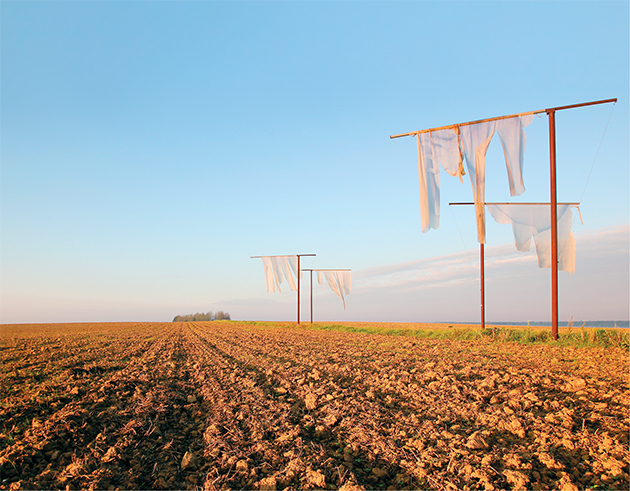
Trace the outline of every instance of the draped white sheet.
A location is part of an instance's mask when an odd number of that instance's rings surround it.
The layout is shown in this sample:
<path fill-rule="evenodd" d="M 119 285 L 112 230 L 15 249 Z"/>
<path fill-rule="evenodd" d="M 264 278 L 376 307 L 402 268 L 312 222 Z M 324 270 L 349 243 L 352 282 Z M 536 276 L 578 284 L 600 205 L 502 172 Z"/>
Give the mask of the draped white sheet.
<path fill-rule="evenodd" d="M 462 162 L 464 156 L 472 186 L 476 212 L 479 243 L 485 243 L 485 159 L 487 150 L 495 132 L 499 134 L 503 148 L 511 196 L 523 194 L 525 188 L 523 182 L 523 159 L 526 140 L 524 128 L 533 121 L 533 115 L 528 115 L 462 126 L 417 134 L 419 182 L 422 231 L 426 233 L 431 228 L 437 229 L 439 225 L 440 205 L 440 164 L 449 174 L 462 178 L 464 171 Z"/>
<path fill-rule="evenodd" d="M 533 115 L 528 116 L 510 118 L 464 126 L 461 129 L 464 153 L 473 191 L 475 206 L 479 243 L 485 243 L 485 165 L 486 153 L 495 132 L 499 133 L 504 152 L 511 196 L 522 194 L 525 190 L 522 175 L 524 150 L 526 142 L 526 136 L 523 128 L 533 122 Z"/>
<path fill-rule="evenodd" d="M 520 251 L 529 251 L 532 237 L 535 244 L 540 268 L 550 268 L 552 263 L 551 258 L 551 228 L 550 205 L 486 205 L 489 212 L 498 224 L 512 224 L 516 248 Z M 572 211 L 573 205 L 558 205 L 557 209 L 558 229 L 558 270 L 575 273 L 575 264 L 576 250 L 574 234 L 571 229 L 573 216 Z"/>
<path fill-rule="evenodd" d="M 450 174 L 461 178 L 464 174 L 462 154 L 460 147 L 459 132 L 453 129 L 445 129 L 417 135 L 421 220 L 422 230 L 425 234 L 430 228 L 437 229 L 439 225 L 440 205 L 440 164 Z"/>
<path fill-rule="evenodd" d="M 296 291 L 297 289 L 294 276 L 301 278 L 302 274 L 301 269 L 298 273 L 297 260 L 297 255 L 291 256 L 263 256 L 262 260 L 266 283 L 267 291 L 271 293 L 276 292 L 281 292 L 280 284 L 286 279 L 292 291 Z"/>
<path fill-rule="evenodd" d="M 325 277 L 329 287 L 340 297 L 345 310 L 345 296 L 351 293 L 351 272 L 340 270 L 338 271 L 317 271 L 317 280 L 319 284 L 323 284 L 323 280 L 322 276 Z"/>

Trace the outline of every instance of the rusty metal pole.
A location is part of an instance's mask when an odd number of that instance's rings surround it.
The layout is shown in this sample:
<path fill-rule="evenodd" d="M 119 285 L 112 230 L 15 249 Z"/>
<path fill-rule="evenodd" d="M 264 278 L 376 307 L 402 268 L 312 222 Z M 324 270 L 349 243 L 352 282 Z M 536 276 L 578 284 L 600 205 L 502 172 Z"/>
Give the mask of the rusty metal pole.
<path fill-rule="evenodd" d="M 558 251 L 557 228 L 557 196 L 556 173 L 556 152 L 555 129 L 555 109 L 549 109 L 547 112 L 549 118 L 550 160 L 550 186 L 551 230 L 551 268 L 552 272 L 551 277 L 552 303 L 552 337 L 557 341 L 559 337 L 558 332 Z"/>
<path fill-rule="evenodd" d="M 481 290 L 481 328 L 485 330 L 485 264 L 484 245 L 482 242 L 480 245 L 480 268 Z"/>
<path fill-rule="evenodd" d="M 310 322 L 312 325 L 313 321 L 313 272 L 314 271 L 310 270 L 310 307 L 311 317 Z"/>
<path fill-rule="evenodd" d="M 300 322 L 300 271 L 301 273 L 300 264 L 300 255 L 298 255 L 297 258 L 297 323 L 299 326 Z"/>

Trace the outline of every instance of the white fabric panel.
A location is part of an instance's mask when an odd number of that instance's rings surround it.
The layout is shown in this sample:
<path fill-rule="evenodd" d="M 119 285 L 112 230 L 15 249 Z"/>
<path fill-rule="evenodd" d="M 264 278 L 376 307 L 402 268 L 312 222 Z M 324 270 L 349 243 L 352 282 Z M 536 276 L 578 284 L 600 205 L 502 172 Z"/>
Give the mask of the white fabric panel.
<path fill-rule="evenodd" d="M 448 173 L 454 176 L 459 176 L 461 180 L 464 173 L 458 133 L 452 129 L 446 129 L 417 135 L 419 188 L 422 232 L 426 233 L 431 228 L 435 229 L 439 228 L 440 204 L 440 163 Z"/>
<path fill-rule="evenodd" d="M 501 140 L 505 158 L 511 196 L 520 195 L 525 191 L 522 174 L 523 170 L 524 154 L 526 143 L 526 137 L 524 127 L 532 123 L 534 115 L 527 115 L 527 116 L 504 119 L 497 121 L 496 130 Z"/>
<path fill-rule="evenodd" d="M 283 275 L 287 280 L 292 291 L 296 291 L 297 289 L 291 269 L 289 261 L 289 257 L 285 256 L 280 256 L 276 258 L 276 259 L 281 266 Z M 296 262 L 295 270 L 297 270 L 297 264 Z"/>
<path fill-rule="evenodd" d="M 479 243 L 485 243 L 485 212 L 484 208 L 485 198 L 485 158 L 488 147 L 493 137 L 496 125 L 496 121 L 481 123 L 473 125 L 469 125 L 461 127 L 461 136 L 463 141 L 464 153 L 473 191 L 473 197 L 475 205 L 475 211 L 477 223 L 478 239 Z"/>
<path fill-rule="evenodd" d="M 276 257 L 272 256 L 271 259 L 273 267 L 274 274 L 276 281 L 277 287 L 277 291 L 281 292 L 280 285 L 284 280 L 284 276 L 282 270 L 282 265 L 280 261 L 278 261 L 278 257 Z"/>
<path fill-rule="evenodd" d="M 549 205 L 487 205 L 488 211 L 497 223 L 508 224 L 512 225 L 516 246 L 519 251 L 529 251 L 532 237 L 535 244 L 540 268 L 551 268 L 551 221 Z M 558 223 L 558 240 L 559 270 L 574 273 L 576 252 L 575 239 L 571 230 L 573 205 L 558 205 L 557 209 Z"/>
<path fill-rule="evenodd" d="M 335 272 L 331 271 L 324 271 L 324 276 L 329 286 L 335 293 L 341 297 L 341 293 L 338 285 L 336 277 Z"/>
<path fill-rule="evenodd" d="M 433 156 L 433 148 L 431 142 L 431 137 L 429 133 L 417 134 L 419 187 L 421 214 L 421 222 L 422 230 L 425 234 L 430 228 L 437 229 L 439 226 L 439 195 L 440 181 L 439 166 Z"/>
<path fill-rule="evenodd" d="M 262 257 L 262 260 L 265 277 L 267 290 L 270 293 L 274 293 L 276 290 L 275 286 L 276 284 L 276 278 L 275 276 L 272 262 L 271 257 Z M 279 290 L 279 284 L 278 287 Z"/>
<path fill-rule="evenodd" d="M 435 229 L 439 228 L 440 202 L 440 165 L 451 175 L 462 178 L 464 173 L 463 160 L 464 155 L 470 178 L 474 197 L 479 243 L 485 243 L 485 163 L 487 150 L 495 133 L 499 133 L 504 153 L 511 196 L 522 194 L 525 190 L 522 172 L 526 138 L 524 127 L 533 122 L 533 115 L 528 115 L 439 130 L 417 134 L 419 185 L 422 230 L 425 234 L 431 228 Z"/>
<path fill-rule="evenodd" d="M 297 269 L 297 256 L 264 256 L 262 260 L 266 279 L 267 291 L 271 293 L 278 291 L 281 292 L 280 285 L 284 280 L 285 277 L 292 291 L 296 291 L 297 289 L 291 270 L 292 266 L 295 272 Z M 294 259 L 294 264 L 291 260 Z"/>
<path fill-rule="evenodd" d="M 324 271 L 324 276 L 329 286 L 340 298 L 345 310 L 345 296 L 351 292 L 351 271 Z M 319 279 L 319 271 L 318 273 L 318 281 Z"/>
<path fill-rule="evenodd" d="M 497 223 L 504 224 L 511 224 L 515 238 L 515 245 L 518 250 L 524 252 L 529 251 L 532 237 L 538 233 L 534 225 L 536 223 L 544 225 L 550 223 L 550 212 L 549 207 L 541 205 L 487 205 L 488 211 Z"/>
<path fill-rule="evenodd" d="M 446 172 L 453 176 L 458 177 L 463 182 L 462 176 L 465 174 L 463 166 L 463 161 L 462 152 L 459 135 L 459 126 L 454 129 L 444 129 L 430 132 L 435 162 L 438 164 L 438 172 L 441 164 Z"/>
<path fill-rule="evenodd" d="M 572 221 L 572 216 L 571 205 L 558 205 L 558 225 L 557 229 L 558 237 L 558 269 L 573 274 L 575 271 L 575 259 L 576 253 L 575 238 L 571 229 Z M 551 235 L 550 224 L 547 229 L 534 236 L 538 257 L 539 267 L 544 268 L 551 268 Z M 548 216 L 547 223 L 550 223 L 550 216 Z"/>
<path fill-rule="evenodd" d="M 480 243 L 485 243 L 485 162 L 487 150 L 495 132 L 499 133 L 503 148 L 508 176 L 508 181 L 511 195 L 521 194 L 525 190 L 522 177 L 523 157 L 526 140 L 526 136 L 523 128 L 533 122 L 533 115 L 510 118 L 469 125 L 461 127 L 461 136 L 463 143 L 464 153 L 473 191 L 478 232 L 478 239 Z"/>
<path fill-rule="evenodd" d="M 349 271 L 340 271 L 339 270 L 338 275 L 340 281 L 340 285 L 345 294 L 350 294 L 351 290 L 351 272 Z"/>
<path fill-rule="evenodd" d="M 323 276 L 322 271 L 317 271 L 317 280 L 320 285 L 323 284 Z"/>

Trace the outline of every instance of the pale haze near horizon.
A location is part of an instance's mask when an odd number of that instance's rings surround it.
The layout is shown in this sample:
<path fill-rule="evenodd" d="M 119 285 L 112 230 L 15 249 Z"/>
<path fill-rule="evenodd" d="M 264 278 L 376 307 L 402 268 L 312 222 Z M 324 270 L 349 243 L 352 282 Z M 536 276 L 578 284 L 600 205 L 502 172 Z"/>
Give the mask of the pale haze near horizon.
<path fill-rule="evenodd" d="M 416 146 L 414 138 L 389 139 L 390 135 L 484 118 L 617 97 L 618 103 L 557 112 L 558 200 L 579 202 L 584 224 L 574 216 L 577 251 L 576 274 L 560 273 L 560 320 L 628 320 L 629 302 L 628 2 L 2 2 L 1 10 L 0 323 L 167 320 L 181 314 L 222 310 L 241 320 L 295 320 L 296 296 L 284 282 L 282 294 L 267 294 L 261 262 L 252 255 L 317 253 L 303 261 L 304 268 L 352 268 L 353 284 L 345 309 L 329 287 L 314 284 L 315 320 L 415 321 L 479 322 L 479 260 L 472 209 L 448 206 L 449 202 L 473 201 L 468 175 L 462 183 L 442 172 L 440 229 L 421 233 Z M 486 268 L 487 321 L 546 321 L 550 319 L 550 270 L 537 268 L 535 252 L 516 252 L 510 226 L 495 224 L 489 214 Z M 510 198 L 500 142 L 495 137 L 487 154 L 486 201 L 545 201 L 549 199 L 548 119 L 543 116 L 527 127 L 523 196 Z M 309 316 L 309 276 L 302 283 L 302 320 Z"/>

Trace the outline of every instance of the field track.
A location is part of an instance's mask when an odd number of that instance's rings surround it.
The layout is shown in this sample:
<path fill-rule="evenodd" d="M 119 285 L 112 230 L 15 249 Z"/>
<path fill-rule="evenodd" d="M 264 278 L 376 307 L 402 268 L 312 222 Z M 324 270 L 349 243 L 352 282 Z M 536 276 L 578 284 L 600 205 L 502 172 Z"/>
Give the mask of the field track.
<path fill-rule="evenodd" d="M 295 325 L 261 324 L 219 321 L 211 322 L 0 325 L 1 355 L 0 392 L 0 489 L 558 489 L 573 490 L 589 488 L 628 489 L 630 406 L 627 351 L 616 348 L 568 348 L 495 342 L 442 340 L 297 329 Z"/>

